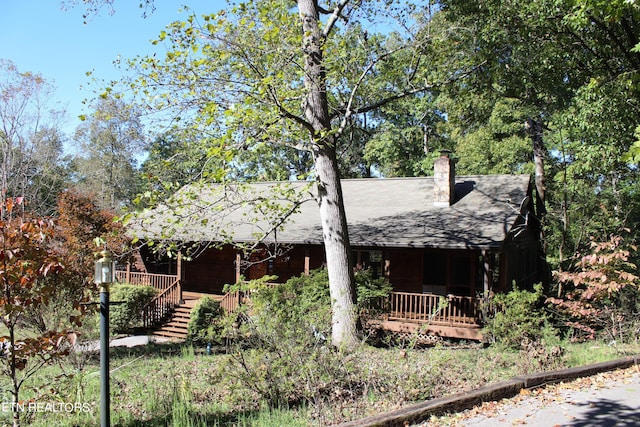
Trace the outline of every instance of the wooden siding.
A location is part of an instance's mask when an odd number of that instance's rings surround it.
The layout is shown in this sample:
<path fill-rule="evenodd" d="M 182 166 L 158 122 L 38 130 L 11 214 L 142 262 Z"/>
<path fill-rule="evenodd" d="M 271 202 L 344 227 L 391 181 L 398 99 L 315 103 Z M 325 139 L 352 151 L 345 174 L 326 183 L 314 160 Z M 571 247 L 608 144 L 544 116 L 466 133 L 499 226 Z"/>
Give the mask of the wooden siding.
<path fill-rule="evenodd" d="M 399 250 L 388 250 L 389 270 L 389 280 L 393 285 L 394 290 L 397 291 L 420 293 L 422 292 L 422 250 L 399 249 Z"/>
<path fill-rule="evenodd" d="M 267 274 L 272 274 L 278 277 L 277 282 L 283 283 L 293 277 L 299 276 L 305 272 L 305 256 L 309 256 L 309 270 L 317 269 L 323 266 L 325 262 L 325 256 L 323 247 L 319 245 L 315 245 L 303 246 L 299 245 L 294 247 L 283 256 L 276 259 L 273 263 L 273 270 Z"/>
<path fill-rule="evenodd" d="M 232 284 L 236 282 L 235 272 L 236 250 L 230 246 L 226 246 L 221 249 L 209 249 L 195 259 L 190 261 L 184 261 L 182 268 L 183 281 L 185 290 L 208 293 L 221 294 L 225 284 Z"/>

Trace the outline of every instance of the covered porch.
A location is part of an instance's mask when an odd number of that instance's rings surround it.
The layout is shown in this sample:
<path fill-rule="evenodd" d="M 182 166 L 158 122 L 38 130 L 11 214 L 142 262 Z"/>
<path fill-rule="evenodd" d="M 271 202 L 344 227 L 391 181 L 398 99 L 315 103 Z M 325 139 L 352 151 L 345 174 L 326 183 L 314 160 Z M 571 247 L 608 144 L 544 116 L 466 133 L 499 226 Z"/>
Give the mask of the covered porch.
<path fill-rule="evenodd" d="M 389 296 L 376 304 L 382 314 L 367 320 L 367 326 L 398 334 L 412 334 L 448 338 L 481 340 L 482 298 L 451 295 L 444 296 L 432 294 L 392 291 Z M 226 313 L 233 312 L 240 304 L 245 303 L 249 296 L 238 292 L 212 294 L 185 290 L 179 275 L 146 273 L 126 271 L 116 271 L 117 282 L 151 286 L 158 290 L 158 295 L 143 310 L 144 328 L 152 329 L 170 321 L 173 314 L 177 307 L 188 306 L 192 308 L 200 297 L 208 296 L 218 300 Z"/>

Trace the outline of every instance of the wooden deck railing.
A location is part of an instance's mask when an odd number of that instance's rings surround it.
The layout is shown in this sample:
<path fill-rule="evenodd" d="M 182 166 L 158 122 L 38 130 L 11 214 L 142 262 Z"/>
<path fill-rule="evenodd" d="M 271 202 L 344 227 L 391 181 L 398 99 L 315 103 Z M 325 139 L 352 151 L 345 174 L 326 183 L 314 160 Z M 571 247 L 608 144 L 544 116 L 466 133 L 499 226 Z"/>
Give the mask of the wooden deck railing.
<path fill-rule="evenodd" d="M 181 296 L 181 288 L 180 281 L 177 280 L 159 294 L 142 309 L 142 316 L 144 328 L 151 328 L 160 325 L 180 302 Z"/>
<path fill-rule="evenodd" d="M 443 296 L 432 294 L 423 294 L 403 292 L 392 292 L 389 296 L 378 303 L 378 307 L 383 309 L 388 320 L 397 321 L 404 321 L 442 325 L 477 327 L 481 321 L 480 298 L 468 297 L 451 295 Z M 152 286 L 160 292 L 143 310 L 144 327 L 157 326 L 181 300 L 181 283 L 177 276 L 170 275 L 117 271 L 115 276 L 119 282 Z M 219 302 L 224 311 L 228 313 L 235 311 L 242 303 L 246 303 L 250 296 L 252 291 L 236 291 L 227 293 Z M 278 285 L 270 282 L 270 286 Z"/>
<path fill-rule="evenodd" d="M 243 291 L 237 291 L 229 292 L 225 294 L 220 302 L 220 306 L 226 313 L 230 313 L 235 311 L 240 305 L 248 302 L 252 293 L 256 290 L 245 290 Z M 264 283 L 268 287 L 273 287 L 278 286 L 278 283 Z"/>
<path fill-rule="evenodd" d="M 151 286 L 158 291 L 158 295 L 142 309 L 142 314 L 143 324 L 145 328 L 151 328 L 159 325 L 180 302 L 181 296 L 181 285 L 180 281 L 176 275 L 145 273 L 121 271 L 116 271 L 116 279 L 118 282 L 139 285 Z"/>
<path fill-rule="evenodd" d="M 446 325 L 467 326 L 471 327 L 479 325 L 481 313 L 480 306 L 480 299 L 472 297 L 456 296 L 452 295 L 444 296 L 437 295 L 400 292 L 392 292 L 384 304 L 390 320 L 405 321 Z"/>
<path fill-rule="evenodd" d="M 239 306 L 243 299 L 243 294 L 239 291 L 235 291 L 233 292 L 229 292 L 223 296 L 220 302 L 220 306 L 224 311 L 226 313 L 231 313 L 235 311 Z"/>
<path fill-rule="evenodd" d="M 174 282 L 179 278 L 175 275 L 159 274 L 135 272 L 116 271 L 116 281 L 123 283 L 128 283 L 138 285 L 152 286 L 160 292 L 164 291 L 174 284 Z"/>

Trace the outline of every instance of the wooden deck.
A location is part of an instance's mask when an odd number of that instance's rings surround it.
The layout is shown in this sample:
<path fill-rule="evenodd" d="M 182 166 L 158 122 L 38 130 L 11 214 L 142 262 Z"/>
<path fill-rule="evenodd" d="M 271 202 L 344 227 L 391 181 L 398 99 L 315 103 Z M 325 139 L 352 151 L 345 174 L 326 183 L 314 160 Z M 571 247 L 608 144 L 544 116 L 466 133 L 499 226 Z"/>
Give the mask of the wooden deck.
<path fill-rule="evenodd" d="M 438 295 L 401 292 L 392 292 L 389 296 L 376 302 L 377 309 L 382 311 L 382 315 L 368 321 L 368 326 L 403 335 L 417 335 L 475 340 L 482 340 L 481 327 L 481 299 L 477 298 L 451 295 L 443 296 Z M 226 312 L 232 312 L 249 298 L 249 293 L 234 292 L 223 295 L 215 295 L 183 290 L 178 276 L 117 271 L 116 276 L 118 281 L 155 287 L 159 292 L 158 296 L 146 307 L 144 313 L 145 327 L 153 328 L 165 323 L 173 321 L 172 316 L 178 307 L 191 309 L 200 298 L 207 296 L 219 300 L 222 307 Z"/>
<path fill-rule="evenodd" d="M 481 299 L 477 298 L 451 295 L 444 296 L 432 294 L 425 294 L 401 292 L 392 292 L 389 296 L 378 303 L 384 314 L 378 318 L 370 321 L 369 326 L 405 336 L 416 335 L 475 340 L 482 340 L 481 327 Z"/>

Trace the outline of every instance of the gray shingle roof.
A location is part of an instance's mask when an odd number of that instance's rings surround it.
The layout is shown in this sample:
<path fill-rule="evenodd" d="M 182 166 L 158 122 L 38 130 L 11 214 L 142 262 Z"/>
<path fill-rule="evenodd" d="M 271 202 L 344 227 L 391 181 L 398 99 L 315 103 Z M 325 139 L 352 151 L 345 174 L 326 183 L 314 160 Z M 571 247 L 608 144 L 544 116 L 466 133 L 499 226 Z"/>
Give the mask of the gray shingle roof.
<path fill-rule="evenodd" d="M 488 176 L 460 176 L 456 178 L 456 200 L 450 207 L 433 207 L 434 177 L 379 179 L 348 179 L 342 181 L 345 206 L 352 246 L 471 248 L 495 248 L 500 246 L 519 217 L 519 206 L 529 192 L 530 175 L 492 175 Z M 132 223 L 131 229 L 136 236 L 149 239 L 168 238 L 174 240 L 198 242 L 230 239 L 240 242 L 254 241 L 278 223 L 278 219 L 265 213 L 264 204 L 275 204 L 288 210 L 292 205 L 291 200 L 307 199 L 282 227 L 277 227 L 277 240 L 282 243 L 301 243 L 322 244 L 322 234 L 318 207 L 313 197 L 316 188 L 305 182 L 288 182 L 282 190 L 279 183 L 255 183 L 241 187 L 227 186 L 189 187 L 184 188 L 168 205 L 146 213 Z M 274 240 L 272 234 L 265 240 Z"/>

